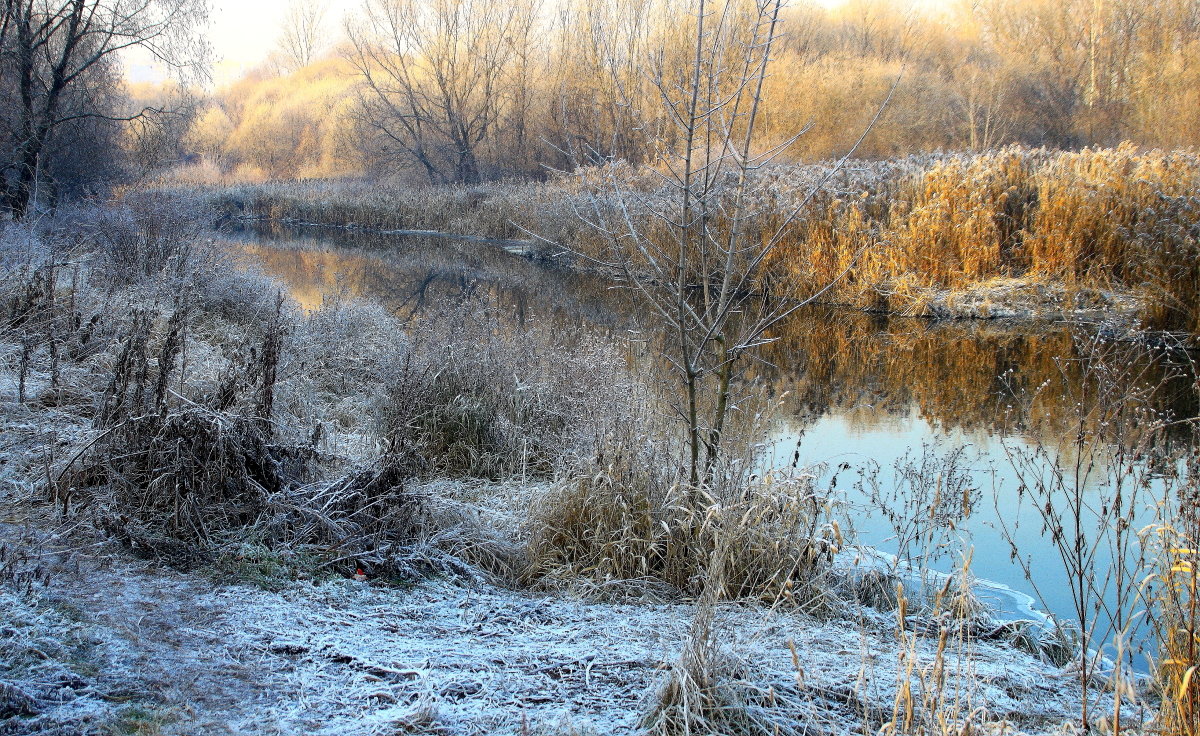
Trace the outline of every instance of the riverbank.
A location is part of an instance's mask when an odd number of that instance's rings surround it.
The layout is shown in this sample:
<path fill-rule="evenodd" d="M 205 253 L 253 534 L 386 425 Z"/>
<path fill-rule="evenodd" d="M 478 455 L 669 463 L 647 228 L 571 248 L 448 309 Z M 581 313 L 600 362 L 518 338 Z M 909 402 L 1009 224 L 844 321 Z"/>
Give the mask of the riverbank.
<path fill-rule="evenodd" d="M 87 420 L 56 408 L 18 405 L 6 394 L 2 405 L 7 481 L 0 507 L 0 548 L 4 551 L 0 590 L 0 661 L 6 666 L 0 696 L 0 734 L 265 734 L 269 733 L 644 734 L 681 668 L 692 668 L 695 647 L 707 653 L 701 699 L 712 699 L 723 711 L 701 713 L 729 733 L 748 726 L 776 733 L 849 734 L 876 730 L 906 711 L 925 722 L 939 712 L 979 731 L 1007 733 L 1069 733 L 1079 698 L 1073 673 L 1014 645 L 1015 627 L 998 637 L 984 618 L 946 619 L 916 610 L 899 625 L 894 611 L 845 598 L 815 615 L 752 601 L 700 604 L 647 581 L 613 581 L 584 593 L 510 587 L 463 555 L 448 566 L 436 538 L 421 539 L 404 552 L 416 569 L 408 576 L 354 580 L 346 564 L 328 566 L 330 556 L 249 539 L 229 539 L 219 559 L 182 571 L 171 547 L 116 541 L 74 513 L 64 518 L 37 485 L 37 473 L 68 437 L 88 437 Z M 412 490 L 519 541 L 522 515 L 546 493 L 545 486 L 435 481 Z"/>
<path fill-rule="evenodd" d="M 802 299 L 832 282 L 821 298 L 867 310 L 933 317 L 1068 319 L 1110 319 L 1134 327 L 1196 334 L 1199 298 L 1192 264 L 1199 263 L 1196 233 L 1200 218 L 1189 196 L 1200 186 L 1200 164 L 1187 152 L 1143 152 L 1127 147 L 1070 153 L 1012 148 L 990 153 L 924 156 L 877 162 L 852 161 L 840 168 L 832 164 L 774 166 L 755 171 L 750 193 L 752 215 L 744 227 L 765 237 L 782 236 L 759 278 L 773 294 Z M 382 182 L 338 181 L 287 182 L 180 190 L 209 202 L 223 214 L 372 229 L 429 231 L 491 239 L 534 241 L 536 253 L 574 253 L 580 262 L 611 257 L 605 237 L 586 223 L 598 214 L 620 209 L 635 227 L 651 232 L 673 201 L 653 171 L 617 164 L 543 182 L 501 182 L 470 187 L 416 188 Z"/>
<path fill-rule="evenodd" d="M 1036 324 L 1061 323 L 1102 326 L 1110 336 L 1139 339 L 1154 336 L 1170 344 L 1186 344 L 1189 336 L 1179 333 L 1149 331 L 1141 327 L 1145 302 L 1132 292 L 1084 288 L 1069 289 L 1064 284 L 1041 280 L 995 278 L 961 289 L 930 288 L 908 295 L 907 306 L 902 312 L 888 310 L 890 300 L 881 291 L 874 306 L 820 298 L 815 304 L 857 310 L 875 314 L 938 320 L 1003 320 Z M 501 248 L 510 254 L 577 273 L 611 280 L 620 278 L 620 274 L 576 256 L 549 243 L 533 239 L 492 238 L 424 230 L 389 230 L 353 224 L 342 225 L 252 216 L 224 219 L 221 227 L 238 229 L 247 227 L 261 235 L 275 232 L 269 238 L 280 238 L 279 230 L 299 235 L 305 232 L 343 232 L 352 235 L 347 239 L 373 253 L 386 248 L 390 238 L 419 238 L 474 243 Z"/>
<path fill-rule="evenodd" d="M 269 733 L 644 734 L 651 709 L 692 645 L 696 606 L 683 602 L 601 602 L 436 578 L 416 579 L 402 588 L 335 577 L 309 582 L 281 582 L 278 591 L 221 582 L 134 559 L 104 541 L 81 546 L 76 536 L 73 552 L 40 547 L 37 567 L 50 581 L 26 595 L 0 589 L 0 660 L 5 663 L 4 690 L 0 697 L 0 732 L 7 734 L 265 734 Z M 899 684 L 908 682 L 922 699 L 938 700 L 974 729 L 1005 734 L 1066 732 L 1078 697 L 1069 674 L 999 642 L 979 641 L 945 648 L 935 630 L 899 641 L 891 618 L 867 608 L 843 611 L 835 618 L 818 618 L 749 605 L 723 604 L 713 612 L 713 631 L 722 644 L 712 649 L 711 692 L 730 724 L 772 729 L 774 733 L 849 734 L 875 730 L 896 716 Z M 919 683 L 935 668 L 945 669 L 945 682 L 936 692 Z M 12 548 L 11 518 L 3 541 Z"/>
<path fill-rule="evenodd" d="M 1080 696 L 1072 673 L 1016 646 L 1019 626 L 1001 634 L 984 618 L 946 619 L 918 610 L 898 624 L 895 611 L 845 598 L 814 614 L 754 602 L 696 603 L 648 580 L 612 581 L 575 592 L 505 586 L 503 578 L 473 564 L 468 549 L 446 557 L 447 529 L 434 530 L 402 551 L 411 572 L 354 580 L 350 562 L 316 549 L 235 537 L 190 559 L 164 539 L 104 533 L 88 511 L 62 516 L 38 478 L 54 457 L 95 439 L 86 417 L 56 406 L 16 403 L 10 379 L 0 407 L 6 483 L 0 506 L 0 659 L 6 672 L 0 686 L 0 734 L 250 734 L 265 733 L 644 734 L 679 668 L 695 667 L 691 653 L 697 645 L 711 657 L 702 696 L 719 703 L 730 733 L 749 725 L 779 733 L 848 734 L 876 730 L 907 709 L 924 721 L 943 709 L 973 728 L 1006 733 L 1060 733 L 1069 728 Z M 499 544 L 519 550 L 527 512 L 549 493 L 546 485 L 443 481 L 425 483 L 409 491 L 505 538 Z M 900 694 L 936 670 L 944 682 L 922 685 L 915 705 Z M 710 615 L 711 631 L 698 640 L 697 623 Z M 37 373 L 30 385 L 45 386 L 48 376 Z"/>
<path fill-rule="evenodd" d="M 4 451 L 0 605 L 13 625 L 1 631 L 0 733 L 421 732 L 445 733 L 820 732 L 1063 731 L 1084 697 L 1061 642 L 1025 627 L 998 627 L 974 602 L 967 575 L 915 588 L 864 559 L 837 519 L 837 491 L 801 468 L 764 477 L 728 472 L 700 506 L 684 494 L 653 380 L 612 342 L 534 322 L 510 330 L 486 298 L 444 300 L 408 324 L 381 305 L 335 293 L 308 312 L 283 299 L 279 288 L 206 237 L 207 214 L 184 203 L 154 198 L 3 234 L 3 296 L 11 311 L 0 346 L 0 413 Z M 1144 727 L 1156 705 L 1152 689 L 1124 690 L 1123 726 Z M 1088 689 L 1094 715 L 1112 708 L 1102 669 Z"/>

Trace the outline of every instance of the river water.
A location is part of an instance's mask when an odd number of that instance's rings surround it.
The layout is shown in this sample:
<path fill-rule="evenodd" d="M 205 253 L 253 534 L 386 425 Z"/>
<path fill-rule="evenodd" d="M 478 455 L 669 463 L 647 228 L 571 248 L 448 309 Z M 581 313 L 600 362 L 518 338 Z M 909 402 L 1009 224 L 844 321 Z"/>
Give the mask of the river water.
<path fill-rule="evenodd" d="M 1039 483 L 1056 482 L 1061 493 L 1078 488 L 1088 516 L 1110 503 L 1118 466 L 1102 446 L 1078 440 L 1108 430 L 1104 404 L 1120 393 L 1136 393 L 1144 417 L 1192 418 L 1198 415 L 1196 380 L 1187 358 L 1128 343 L 1098 347 L 1097 328 L 994 322 L 947 322 L 874 316 L 835 307 L 804 308 L 780 328 L 747 378 L 756 395 L 771 402 L 770 443 L 763 457 L 770 466 L 813 466 L 825 483 L 836 483 L 848 499 L 841 511 L 864 543 L 938 570 L 954 571 L 970 553 L 972 575 L 986 582 L 980 595 L 1003 618 L 1025 618 L 1045 610 L 1070 622 L 1075 611 L 1066 567 L 1026 489 Z M 318 308 L 324 296 L 336 292 L 377 300 L 403 314 L 415 314 L 444 298 L 477 297 L 510 315 L 515 329 L 536 320 L 562 329 L 591 330 L 623 341 L 645 333 L 633 296 L 603 279 L 533 262 L 489 243 L 258 223 L 228 236 L 237 248 L 285 285 L 304 309 Z M 1138 526 L 1152 522 L 1151 504 L 1173 467 L 1148 472 L 1143 465 L 1119 479 L 1125 487 L 1140 483 L 1140 509 L 1129 517 Z M 1195 443 L 1185 422 L 1158 441 L 1185 448 Z M 1106 571 L 1111 554 L 1101 548 L 1096 555 L 1097 570 Z M 1053 457 L 1066 472 L 1058 481 L 1047 461 Z M 1150 573 L 1148 569 L 1127 571 L 1129 579 Z M 906 506 L 923 512 L 895 513 Z"/>

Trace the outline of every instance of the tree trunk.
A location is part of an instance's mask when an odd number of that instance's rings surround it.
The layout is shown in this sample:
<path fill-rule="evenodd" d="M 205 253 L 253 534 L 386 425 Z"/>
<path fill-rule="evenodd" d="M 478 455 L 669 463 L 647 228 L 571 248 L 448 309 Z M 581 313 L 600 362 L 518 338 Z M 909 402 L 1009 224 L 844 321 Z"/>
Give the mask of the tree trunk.
<path fill-rule="evenodd" d="M 20 147 L 17 153 L 16 175 L 16 181 L 11 184 L 5 196 L 7 206 L 14 220 L 23 220 L 32 202 L 33 195 L 37 180 L 38 164 L 42 147 L 40 139 L 35 139 L 26 145 Z"/>
<path fill-rule="evenodd" d="M 459 149 L 458 160 L 455 179 L 458 183 L 465 184 L 476 184 L 480 182 L 480 177 L 477 158 L 472 148 L 468 145 L 462 144 Z"/>

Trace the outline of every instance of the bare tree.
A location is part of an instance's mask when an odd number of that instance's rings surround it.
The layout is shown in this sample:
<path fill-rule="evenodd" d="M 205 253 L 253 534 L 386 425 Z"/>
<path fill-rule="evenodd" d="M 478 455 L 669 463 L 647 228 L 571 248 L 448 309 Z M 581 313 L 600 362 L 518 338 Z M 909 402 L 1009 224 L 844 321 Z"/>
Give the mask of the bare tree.
<path fill-rule="evenodd" d="M 971 151 L 990 150 L 1009 139 L 1014 115 L 1011 86 L 1011 81 L 1007 76 L 1000 60 L 972 49 L 972 53 L 965 54 L 953 68 L 956 84 L 954 88 L 954 99 L 951 107 L 953 120 L 949 121 L 949 127 L 963 129 L 966 146 Z"/>
<path fill-rule="evenodd" d="M 838 162 L 802 201 L 782 213 L 773 211 L 769 230 L 753 191 L 754 172 L 791 146 L 803 131 L 766 145 L 756 139 L 773 52 L 780 36 L 780 13 L 785 0 L 688 0 L 692 21 L 688 58 L 680 65 L 661 52 L 652 60 L 652 76 L 664 116 L 672 127 L 655 142 L 662 155 L 657 165 L 663 187 L 650 193 L 626 185 L 618 166 L 587 174 L 589 180 L 601 182 L 591 190 L 591 211 L 578 213 L 603 241 L 602 254 L 584 256 L 612 270 L 641 297 L 670 337 L 664 355 L 680 385 L 677 411 L 686 430 L 683 465 L 695 501 L 718 477 L 730 415 L 736 408 L 735 385 L 743 358 L 771 340 L 767 332 L 804 303 L 769 298 L 763 266 L 810 198 L 842 165 Z M 839 277 L 807 289 L 809 301 L 820 297 Z M 853 154 L 866 135 L 866 130 L 842 160 Z"/>
<path fill-rule="evenodd" d="M 125 147 L 131 165 L 137 175 L 144 175 L 181 162 L 188 158 L 187 138 L 197 119 L 201 102 L 191 88 L 175 85 L 163 85 L 138 94 L 132 90 L 128 93 L 134 97 L 132 107 L 137 110 L 144 109 L 171 110 L 170 114 L 143 115 L 127 124 L 125 132 Z"/>
<path fill-rule="evenodd" d="M 646 132 L 647 115 L 656 103 L 656 94 L 644 69 L 656 42 L 655 29 L 663 25 L 664 9 L 658 0 L 579 0 L 562 4 L 558 15 L 550 77 L 555 103 L 550 105 L 551 136 L 557 146 L 585 155 L 586 159 L 619 158 L 638 164 L 652 155 L 654 135 Z"/>
<path fill-rule="evenodd" d="M 324 47 L 325 41 L 325 26 L 327 7 L 323 0 L 291 0 L 283 22 L 283 29 L 277 44 L 285 66 L 292 71 L 305 67 L 314 61 Z"/>
<path fill-rule="evenodd" d="M 30 205 L 46 148 L 56 130 L 81 119 L 106 120 L 129 120 L 155 111 L 147 109 L 125 116 L 103 103 L 112 93 L 119 52 L 137 47 L 146 51 L 157 60 L 181 72 L 203 60 L 204 48 L 194 35 L 207 16 L 206 0 L 13 0 L 5 5 L 0 76 L 16 95 L 10 118 L 13 153 L 6 166 L 4 202 L 15 218 L 23 218 Z"/>
<path fill-rule="evenodd" d="M 480 179 L 479 146 L 489 137 L 511 101 L 510 68 L 518 58 L 516 44 L 537 9 L 530 0 L 505 5 L 487 0 L 366 0 L 362 21 L 347 28 L 352 48 L 350 58 L 364 81 L 361 111 L 361 122 L 402 155 L 414 160 L 433 182 L 475 183 Z"/>

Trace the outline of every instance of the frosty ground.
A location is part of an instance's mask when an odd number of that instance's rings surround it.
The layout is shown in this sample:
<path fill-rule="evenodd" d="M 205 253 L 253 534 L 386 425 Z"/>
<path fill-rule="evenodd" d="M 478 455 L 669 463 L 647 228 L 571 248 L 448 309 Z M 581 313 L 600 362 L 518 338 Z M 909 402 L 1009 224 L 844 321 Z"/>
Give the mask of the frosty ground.
<path fill-rule="evenodd" d="M 0 655 L 5 665 L 0 733 L 262 733 L 637 733 L 649 702 L 686 645 L 693 610 L 688 604 L 591 602 L 450 580 L 423 580 L 404 590 L 345 579 L 296 583 L 277 593 L 242 585 L 219 585 L 202 576 L 182 574 L 130 557 L 102 542 L 60 553 L 45 539 L 28 562 L 50 581 L 29 591 L 6 589 L 1 597 Z M 893 624 L 885 617 L 857 610 L 860 620 L 821 620 L 750 605 L 726 604 L 720 610 L 721 639 L 731 657 L 729 687 L 741 690 L 747 706 L 769 712 L 792 732 L 847 733 L 891 717 L 901 658 Z M 1007 646 L 974 642 L 968 668 L 955 674 L 962 711 L 984 708 L 976 723 L 1006 730 L 1054 731 L 1070 718 L 1074 704 L 1072 677 Z M 29 540 L 29 522 L 4 525 L 8 549 Z M 917 648 L 925 668 L 933 661 L 934 635 Z"/>
<path fill-rule="evenodd" d="M 5 586 L 0 592 L 0 734 L 381 734 L 404 733 L 487 734 L 643 733 L 647 716 L 695 636 L 695 603 L 662 600 L 655 586 L 635 581 L 616 583 L 587 597 L 511 589 L 477 575 L 421 576 L 399 586 L 312 571 L 293 580 L 257 579 L 258 585 L 230 584 L 212 570 L 181 573 L 69 521 L 31 493 L 28 475 L 48 449 L 83 428 L 55 409 L 32 409 L 8 401 L 1 436 L 8 452 L 0 536 Z M 926 621 L 912 648 L 898 638 L 894 614 L 848 603 L 841 610 L 814 617 L 750 602 L 731 602 L 717 607 L 714 638 L 720 642 L 719 687 L 730 709 L 746 709 L 785 733 L 868 733 L 896 717 L 897 685 L 909 677 L 918 691 L 934 674 L 939 626 Z M 1060 733 L 1079 706 L 1074 675 L 977 631 L 961 638 L 945 665 L 953 713 L 995 733 Z M 425 489 L 499 526 L 540 491 L 536 487 L 440 481 Z"/>
<path fill-rule="evenodd" d="M 752 478 L 731 460 L 700 504 L 683 482 L 658 400 L 663 384 L 646 377 L 613 342 L 537 323 L 514 329 L 483 299 L 438 303 L 415 321 L 336 293 L 311 313 L 286 302 L 275 283 L 238 264 L 207 235 L 210 216 L 186 202 L 149 195 L 28 229 L 9 228 L 0 239 L 0 296 L 9 314 L 0 352 L 0 734 L 417 733 L 477 734 L 700 733 L 1043 732 L 1070 729 L 1079 712 L 1078 675 L 1028 628 L 998 625 L 971 605 L 962 585 L 897 595 L 898 577 L 867 564 L 832 516 L 832 492 L 804 471 Z M 1092 693 L 1099 713 L 1110 711 L 1111 695 Z"/>

